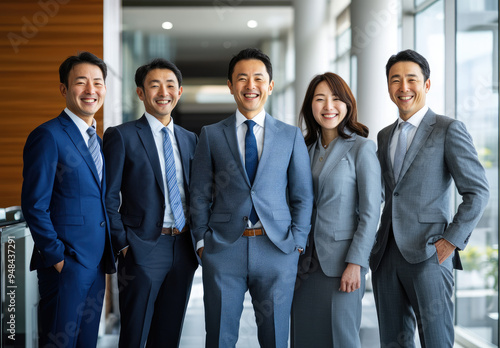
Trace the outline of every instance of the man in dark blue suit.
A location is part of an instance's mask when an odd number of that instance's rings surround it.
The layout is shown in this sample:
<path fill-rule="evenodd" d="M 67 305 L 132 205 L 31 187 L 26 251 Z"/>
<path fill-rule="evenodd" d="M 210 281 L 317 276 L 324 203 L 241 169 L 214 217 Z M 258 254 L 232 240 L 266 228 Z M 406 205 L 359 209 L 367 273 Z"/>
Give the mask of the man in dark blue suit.
<path fill-rule="evenodd" d="M 196 135 L 174 124 L 171 113 L 182 94 L 182 77 L 178 67 L 165 59 L 155 59 L 150 63 L 138 68 L 135 77 L 138 97 L 143 101 L 146 112 L 139 120 L 129 122 L 116 127 L 110 127 L 104 134 L 104 152 L 107 163 L 108 187 L 106 198 L 107 207 L 110 218 L 113 249 L 119 254 L 118 275 L 120 290 L 119 296 L 121 320 L 119 347 L 144 347 L 147 340 L 147 347 L 178 346 L 194 273 L 198 265 L 189 228 L 188 218 L 189 194 L 188 190 L 190 169 L 197 141 Z"/>
<path fill-rule="evenodd" d="M 35 243 L 30 269 L 37 270 L 39 283 L 40 301 L 38 310 L 40 347 L 95 347 L 96 343 L 105 287 L 104 273 L 114 273 L 115 269 L 104 199 L 106 188 L 100 138 L 95 134 L 96 122 L 93 115 L 102 107 L 106 92 L 105 80 L 107 69 L 103 61 L 88 51 L 65 59 L 59 68 L 61 94 L 66 100 L 66 107 L 60 115 L 36 128 L 27 139 L 23 156 L 24 162 L 22 196 L 22 209 Z"/>

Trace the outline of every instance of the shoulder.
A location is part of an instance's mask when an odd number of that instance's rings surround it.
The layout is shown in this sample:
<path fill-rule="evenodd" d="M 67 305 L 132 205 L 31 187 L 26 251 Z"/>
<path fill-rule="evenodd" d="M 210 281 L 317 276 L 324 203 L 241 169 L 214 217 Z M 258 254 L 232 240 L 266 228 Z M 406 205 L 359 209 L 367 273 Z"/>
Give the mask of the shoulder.
<path fill-rule="evenodd" d="M 354 142 L 352 149 L 355 153 L 359 155 L 370 154 L 376 154 L 376 146 L 374 141 L 370 139 L 357 135 L 353 134 L 353 137 L 355 137 Z"/>

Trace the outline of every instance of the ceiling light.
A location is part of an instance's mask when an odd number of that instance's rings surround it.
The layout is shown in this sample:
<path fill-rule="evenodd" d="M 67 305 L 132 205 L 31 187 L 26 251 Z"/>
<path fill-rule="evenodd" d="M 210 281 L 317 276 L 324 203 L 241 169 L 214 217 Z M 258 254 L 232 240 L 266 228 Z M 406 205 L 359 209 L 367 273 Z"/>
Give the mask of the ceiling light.
<path fill-rule="evenodd" d="M 172 29 L 173 28 L 173 24 L 170 22 L 167 21 L 162 23 L 162 28 L 168 30 Z"/>
<path fill-rule="evenodd" d="M 258 25 L 257 21 L 253 20 L 249 20 L 247 23 L 247 25 L 249 28 L 253 28 L 252 29 L 257 27 Z"/>

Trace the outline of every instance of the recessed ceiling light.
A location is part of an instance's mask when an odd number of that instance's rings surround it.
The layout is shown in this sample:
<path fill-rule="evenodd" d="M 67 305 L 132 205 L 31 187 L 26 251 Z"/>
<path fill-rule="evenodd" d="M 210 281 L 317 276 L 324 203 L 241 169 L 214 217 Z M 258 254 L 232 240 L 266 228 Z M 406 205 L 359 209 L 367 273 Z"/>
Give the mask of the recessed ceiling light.
<path fill-rule="evenodd" d="M 258 22 L 254 20 L 250 20 L 247 22 L 247 26 L 250 28 L 252 28 L 252 29 L 257 27 L 258 26 Z"/>
<path fill-rule="evenodd" d="M 162 28 L 168 30 L 169 30 L 173 28 L 173 24 L 171 22 L 165 21 L 167 22 L 162 23 Z"/>

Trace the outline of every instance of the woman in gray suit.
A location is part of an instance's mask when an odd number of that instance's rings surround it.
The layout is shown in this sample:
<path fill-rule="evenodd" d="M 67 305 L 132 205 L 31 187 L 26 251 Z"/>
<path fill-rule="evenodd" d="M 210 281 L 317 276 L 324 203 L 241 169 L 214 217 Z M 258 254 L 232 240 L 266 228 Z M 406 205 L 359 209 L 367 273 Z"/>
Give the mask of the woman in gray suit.
<path fill-rule="evenodd" d="M 362 308 L 362 299 L 365 289 L 365 275 L 368 270 L 368 260 L 375 238 L 381 203 L 381 173 L 374 142 L 367 139 L 368 128 L 357 121 L 357 110 L 355 98 L 345 81 L 338 75 L 329 72 L 314 77 L 307 89 L 300 116 L 306 127 L 305 141 L 308 146 L 311 163 L 315 199 L 311 230 L 306 250 L 299 260 L 299 267 L 292 309 L 291 343 L 293 348 L 312 347 L 361 347 L 359 333 Z"/>

